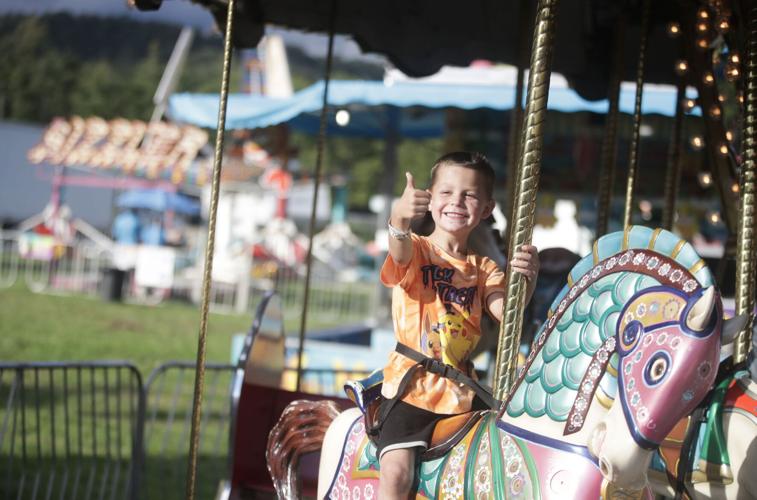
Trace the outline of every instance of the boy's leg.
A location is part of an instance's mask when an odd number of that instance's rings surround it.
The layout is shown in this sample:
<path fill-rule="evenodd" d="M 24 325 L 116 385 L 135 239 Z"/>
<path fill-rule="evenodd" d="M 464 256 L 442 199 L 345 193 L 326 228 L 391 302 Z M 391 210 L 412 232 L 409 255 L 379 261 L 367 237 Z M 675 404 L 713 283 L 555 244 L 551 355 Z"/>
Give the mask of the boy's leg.
<path fill-rule="evenodd" d="M 380 460 L 380 468 L 378 498 L 382 500 L 387 499 L 397 499 L 406 500 L 409 496 L 410 490 L 412 486 L 414 478 L 417 448 L 402 448 L 389 450 L 382 454 Z"/>

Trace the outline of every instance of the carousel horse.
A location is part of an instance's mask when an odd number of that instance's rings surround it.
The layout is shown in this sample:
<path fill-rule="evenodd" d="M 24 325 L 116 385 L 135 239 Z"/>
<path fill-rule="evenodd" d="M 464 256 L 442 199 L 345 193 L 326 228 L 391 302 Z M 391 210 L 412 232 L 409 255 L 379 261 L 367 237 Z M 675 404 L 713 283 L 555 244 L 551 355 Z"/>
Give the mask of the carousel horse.
<path fill-rule="evenodd" d="M 721 364 L 722 376 L 698 410 L 691 416 L 678 423 L 662 443 L 649 471 L 649 482 L 654 492 L 665 497 L 700 499 L 757 499 L 757 402 L 757 325 L 752 332 L 752 348 L 747 364 L 741 369 L 732 367 L 728 357 Z"/>
<path fill-rule="evenodd" d="M 717 374 L 722 332 L 733 330 L 722 319 L 722 304 L 710 273 L 691 245 L 666 231 L 633 226 L 626 231 L 610 234 L 596 241 L 592 253 L 579 261 L 570 272 L 568 282 L 554 301 L 507 401 L 499 411 L 473 412 L 445 419 L 437 426 L 431 443 L 418 462 L 414 491 L 418 498 L 491 498 L 544 499 L 589 498 L 635 498 L 652 495 L 646 487 L 647 471 L 654 451 L 680 419 L 692 412 L 707 394 Z M 282 498 L 294 493 L 296 460 L 284 466 L 281 462 L 298 455 L 297 442 L 302 439 L 311 444 L 323 435 L 317 498 L 374 498 L 377 493 L 379 464 L 374 444 L 367 438 L 362 410 L 367 410 L 366 400 L 357 399 L 361 406 L 340 413 L 324 433 L 327 411 L 320 412 L 325 403 L 298 404 L 302 414 L 324 416 L 305 419 L 295 411 L 285 412 L 272 432 L 268 447 L 269 470 L 280 471 L 273 479 Z M 307 419 L 312 425 L 297 425 Z M 376 393 L 375 383 L 367 392 Z"/>

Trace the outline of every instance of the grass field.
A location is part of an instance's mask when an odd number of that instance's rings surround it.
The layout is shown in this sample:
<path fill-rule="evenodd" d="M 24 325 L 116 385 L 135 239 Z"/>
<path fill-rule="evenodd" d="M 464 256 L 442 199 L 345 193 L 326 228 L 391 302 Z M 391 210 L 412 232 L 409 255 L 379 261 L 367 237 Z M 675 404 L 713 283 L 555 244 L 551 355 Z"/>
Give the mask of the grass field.
<path fill-rule="evenodd" d="M 200 308 L 182 303 L 168 303 L 155 307 L 109 302 L 83 296 L 60 296 L 31 293 L 22 283 L 0 291 L 0 359 L 7 361 L 59 361 L 109 359 L 121 359 L 133 362 L 145 376 L 161 363 L 170 360 L 194 360 L 196 355 L 200 315 Z M 252 316 L 211 314 L 209 318 L 207 338 L 207 361 L 229 362 L 231 339 L 234 333 L 245 332 L 251 324 Z"/>

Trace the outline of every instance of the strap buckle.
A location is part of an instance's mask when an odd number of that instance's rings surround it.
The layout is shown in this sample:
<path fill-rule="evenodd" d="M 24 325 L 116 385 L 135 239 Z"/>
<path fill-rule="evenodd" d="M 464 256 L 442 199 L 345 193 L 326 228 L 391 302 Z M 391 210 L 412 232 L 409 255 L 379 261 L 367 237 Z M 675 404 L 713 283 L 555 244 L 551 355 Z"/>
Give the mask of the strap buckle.
<path fill-rule="evenodd" d="M 437 359 L 428 357 L 421 363 L 427 372 L 439 375 L 445 378 L 450 378 L 449 375 L 451 374 L 450 370 L 454 368 L 447 364 Z"/>

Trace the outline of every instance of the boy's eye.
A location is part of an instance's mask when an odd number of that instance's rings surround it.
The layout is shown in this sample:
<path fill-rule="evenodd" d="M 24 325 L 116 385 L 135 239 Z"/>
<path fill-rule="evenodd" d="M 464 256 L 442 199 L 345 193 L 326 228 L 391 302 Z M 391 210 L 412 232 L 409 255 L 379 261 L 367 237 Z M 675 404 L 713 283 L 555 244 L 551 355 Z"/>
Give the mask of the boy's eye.
<path fill-rule="evenodd" d="M 466 197 L 474 199 L 476 199 L 478 198 L 476 193 L 466 193 Z"/>

